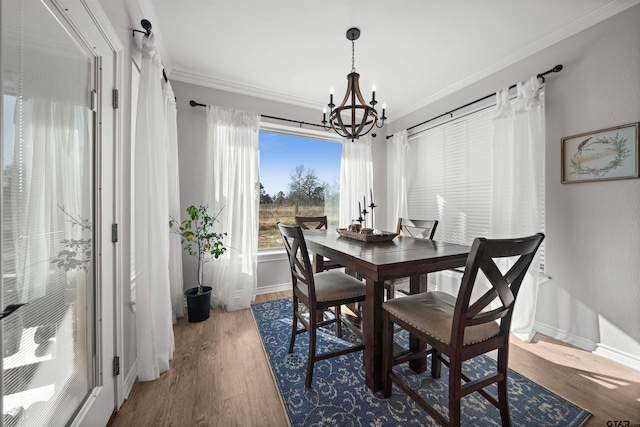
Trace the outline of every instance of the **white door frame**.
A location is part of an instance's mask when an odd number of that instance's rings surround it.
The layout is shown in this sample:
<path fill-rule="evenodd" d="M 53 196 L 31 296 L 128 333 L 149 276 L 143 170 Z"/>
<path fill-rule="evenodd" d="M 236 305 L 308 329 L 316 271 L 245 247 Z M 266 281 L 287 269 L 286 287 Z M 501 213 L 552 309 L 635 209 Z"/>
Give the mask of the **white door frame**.
<path fill-rule="evenodd" d="M 123 47 L 101 6 L 97 0 L 42 0 L 57 14 L 69 23 L 87 45 L 93 47 L 101 72 L 97 85 L 99 109 L 96 133 L 96 145 L 99 162 L 96 166 L 97 232 L 96 274 L 98 285 L 96 297 L 96 352 L 97 360 L 96 385 L 76 417 L 71 424 L 75 426 L 85 426 L 106 425 L 113 412 L 122 402 L 122 376 L 113 376 L 113 362 L 116 355 L 122 354 L 122 290 L 120 281 L 121 259 L 121 244 L 112 242 L 112 224 L 118 224 L 121 218 L 120 161 L 122 131 L 120 110 L 113 107 L 112 100 L 112 90 L 121 88 L 122 76 L 122 57 Z"/>
<path fill-rule="evenodd" d="M 111 226 L 122 222 L 122 200 L 121 161 L 123 136 L 121 110 L 112 107 L 112 90 L 122 88 L 122 63 L 123 47 L 98 0 L 42 0 L 60 21 L 69 25 L 86 46 L 93 50 L 97 65 L 101 69 L 97 83 L 99 114 L 97 118 L 95 143 L 99 163 L 95 170 L 97 207 L 96 237 L 96 274 L 98 286 L 96 298 L 96 374 L 96 385 L 71 425 L 86 426 L 106 425 L 112 413 L 124 402 L 122 376 L 113 376 L 113 357 L 123 353 L 122 296 L 121 276 L 122 252 L 119 244 L 112 242 Z M 2 384 L 0 380 L 0 395 L 2 395 Z M 0 339 L 2 339 L 2 328 L 0 328 Z M 0 114 L 3 105 L 0 101 Z M 3 298 L 0 292 L 0 305 Z M 2 125 L 0 115 L 0 130 Z M 0 203 L 0 218 L 2 213 Z"/>

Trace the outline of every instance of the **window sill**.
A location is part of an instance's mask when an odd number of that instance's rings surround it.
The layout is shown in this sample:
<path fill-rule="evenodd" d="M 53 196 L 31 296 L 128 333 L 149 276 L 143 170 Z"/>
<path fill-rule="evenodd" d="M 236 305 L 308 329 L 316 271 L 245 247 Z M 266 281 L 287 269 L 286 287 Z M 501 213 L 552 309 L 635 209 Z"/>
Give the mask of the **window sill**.
<path fill-rule="evenodd" d="M 287 256 L 286 251 L 282 247 L 277 249 L 268 249 L 259 251 L 257 255 L 258 259 L 258 263 L 267 262 L 279 261 L 286 260 Z"/>

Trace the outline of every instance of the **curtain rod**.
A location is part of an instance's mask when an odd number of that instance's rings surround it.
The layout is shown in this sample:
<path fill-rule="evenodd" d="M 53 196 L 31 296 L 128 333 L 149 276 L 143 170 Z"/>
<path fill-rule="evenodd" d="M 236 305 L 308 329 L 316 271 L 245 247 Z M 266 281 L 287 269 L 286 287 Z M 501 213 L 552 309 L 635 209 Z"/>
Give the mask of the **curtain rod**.
<path fill-rule="evenodd" d="M 423 125 L 435 120 L 441 118 L 445 116 L 449 116 L 453 117 L 452 113 L 492 97 L 496 95 L 493 93 L 473 101 L 437 116 L 407 128 L 407 131 Z M 535 77 L 542 79 L 543 84 L 545 80 L 545 75 L 559 72 L 563 69 L 563 65 L 559 64 L 549 70 L 539 74 Z M 518 84 L 513 84 L 508 88 L 509 90 L 515 88 Z M 393 137 L 393 134 L 386 136 L 386 139 Z"/>
<path fill-rule="evenodd" d="M 319 127 L 324 128 L 324 126 L 322 125 L 311 123 L 296 120 L 284 118 L 277 117 L 268 115 L 260 114 L 261 117 L 290 122 L 299 124 L 300 126 L 305 125 Z M 188 104 L 192 107 L 206 107 L 206 105 L 204 104 L 199 103 L 193 100 L 191 100 Z"/>
<path fill-rule="evenodd" d="M 141 25 L 145 31 L 135 30 L 137 29 L 132 29 L 132 35 L 134 38 L 136 32 L 144 34 L 144 37 L 148 37 L 151 33 L 152 25 L 149 20 L 145 19 L 141 19 Z M 162 74 L 164 79 L 166 83 L 168 83 L 168 79 L 166 74 L 164 68 L 162 70 Z"/>

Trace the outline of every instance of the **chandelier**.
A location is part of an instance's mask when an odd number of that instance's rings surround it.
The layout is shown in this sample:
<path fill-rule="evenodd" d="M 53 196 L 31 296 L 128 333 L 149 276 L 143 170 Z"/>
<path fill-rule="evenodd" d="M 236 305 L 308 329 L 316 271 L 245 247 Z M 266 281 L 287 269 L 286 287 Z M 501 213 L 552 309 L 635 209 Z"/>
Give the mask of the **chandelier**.
<path fill-rule="evenodd" d="M 340 136 L 354 140 L 369 133 L 375 127 L 382 128 L 386 119 L 385 114 L 385 105 L 382 106 L 382 115 L 380 118 L 374 106 L 378 103 L 375 99 L 375 86 L 372 90 L 372 100 L 368 105 L 365 101 L 359 88 L 359 79 L 360 75 L 355 71 L 355 41 L 360 37 L 360 30 L 357 28 L 350 28 L 346 34 L 347 39 L 352 42 L 352 67 L 351 72 L 347 76 L 348 83 L 346 94 L 341 104 L 337 108 L 333 102 L 333 89 L 330 93 L 329 112 L 329 119 L 330 127 L 327 126 L 326 109 L 323 110 L 323 118 L 322 123 L 325 130 L 334 129 Z"/>

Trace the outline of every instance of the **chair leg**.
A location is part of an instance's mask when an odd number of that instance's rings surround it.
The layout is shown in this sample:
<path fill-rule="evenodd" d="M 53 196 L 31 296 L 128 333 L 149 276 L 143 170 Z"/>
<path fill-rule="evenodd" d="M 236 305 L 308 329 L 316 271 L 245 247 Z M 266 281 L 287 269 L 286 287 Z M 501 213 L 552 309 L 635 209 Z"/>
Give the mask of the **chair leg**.
<path fill-rule="evenodd" d="M 289 354 L 293 353 L 294 346 L 297 333 L 297 327 L 298 319 L 297 315 L 298 307 L 298 302 L 296 297 L 294 294 L 293 299 L 293 315 L 292 328 L 290 344 L 289 349 Z"/>
<path fill-rule="evenodd" d="M 308 358 L 306 374 L 305 387 L 310 389 L 312 380 L 315 361 L 316 343 L 316 321 L 315 316 L 311 315 L 309 317 L 309 330 L 307 331 L 309 335 L 309 341 Z"/>
<path fill-rule="evenodd" d="M 395 285 L 388 283 L 385 284 L 386 292 L 387 290 L 386 300 L 390 300 L 394 298 L 395 296 Z"/>
<path fill-rule="evenodd" d="M 334 308 L 335 312 L 336 324 L 336 337 L 341 338 L 342 336 L 342 323 L 340 318 L 341 314 L 341 306 L 339 305 Z"/>
<path fill-rule="evenodd" d="M 392 382 L 390 375 L 393 368 L 393 343 L 394 325 L 391 320 L 388 312 L 384 311 L 383 314 L 383 351 L 382 390 L 382 394 L 385 398 L 389 398 L 392 393 Z"/>
<path fill-rule="evenodd" d="M 508 371 L 508 347 L 498 350 L 498 354 L 497 369 L 499 373 L 504 373 L 505 376 L 503 380 L 498 382 L 497 386 L 498 388 L 498 401 L 499 405 L 498 409 L 500 410 L 502 425 L 503 427 L 507 427 L 511 426 L 508 396 L 508 381 L 507 377 Z"/>
<path fill-rule="evenodd" d="M 431 361 L 431 374 L 432 378 L 436 379 L 440 378 L 441 374 L 441 369 L 442 363 L 440 359 L 440 353 L 434 348 L 432 348 Z"/>
<path fill-rule="evenodd" d="M 452 356 L 449 368 L 449 425 L 453 427 L 460 427 L 461 411 L 461 361 L 457 360 Z"/>

